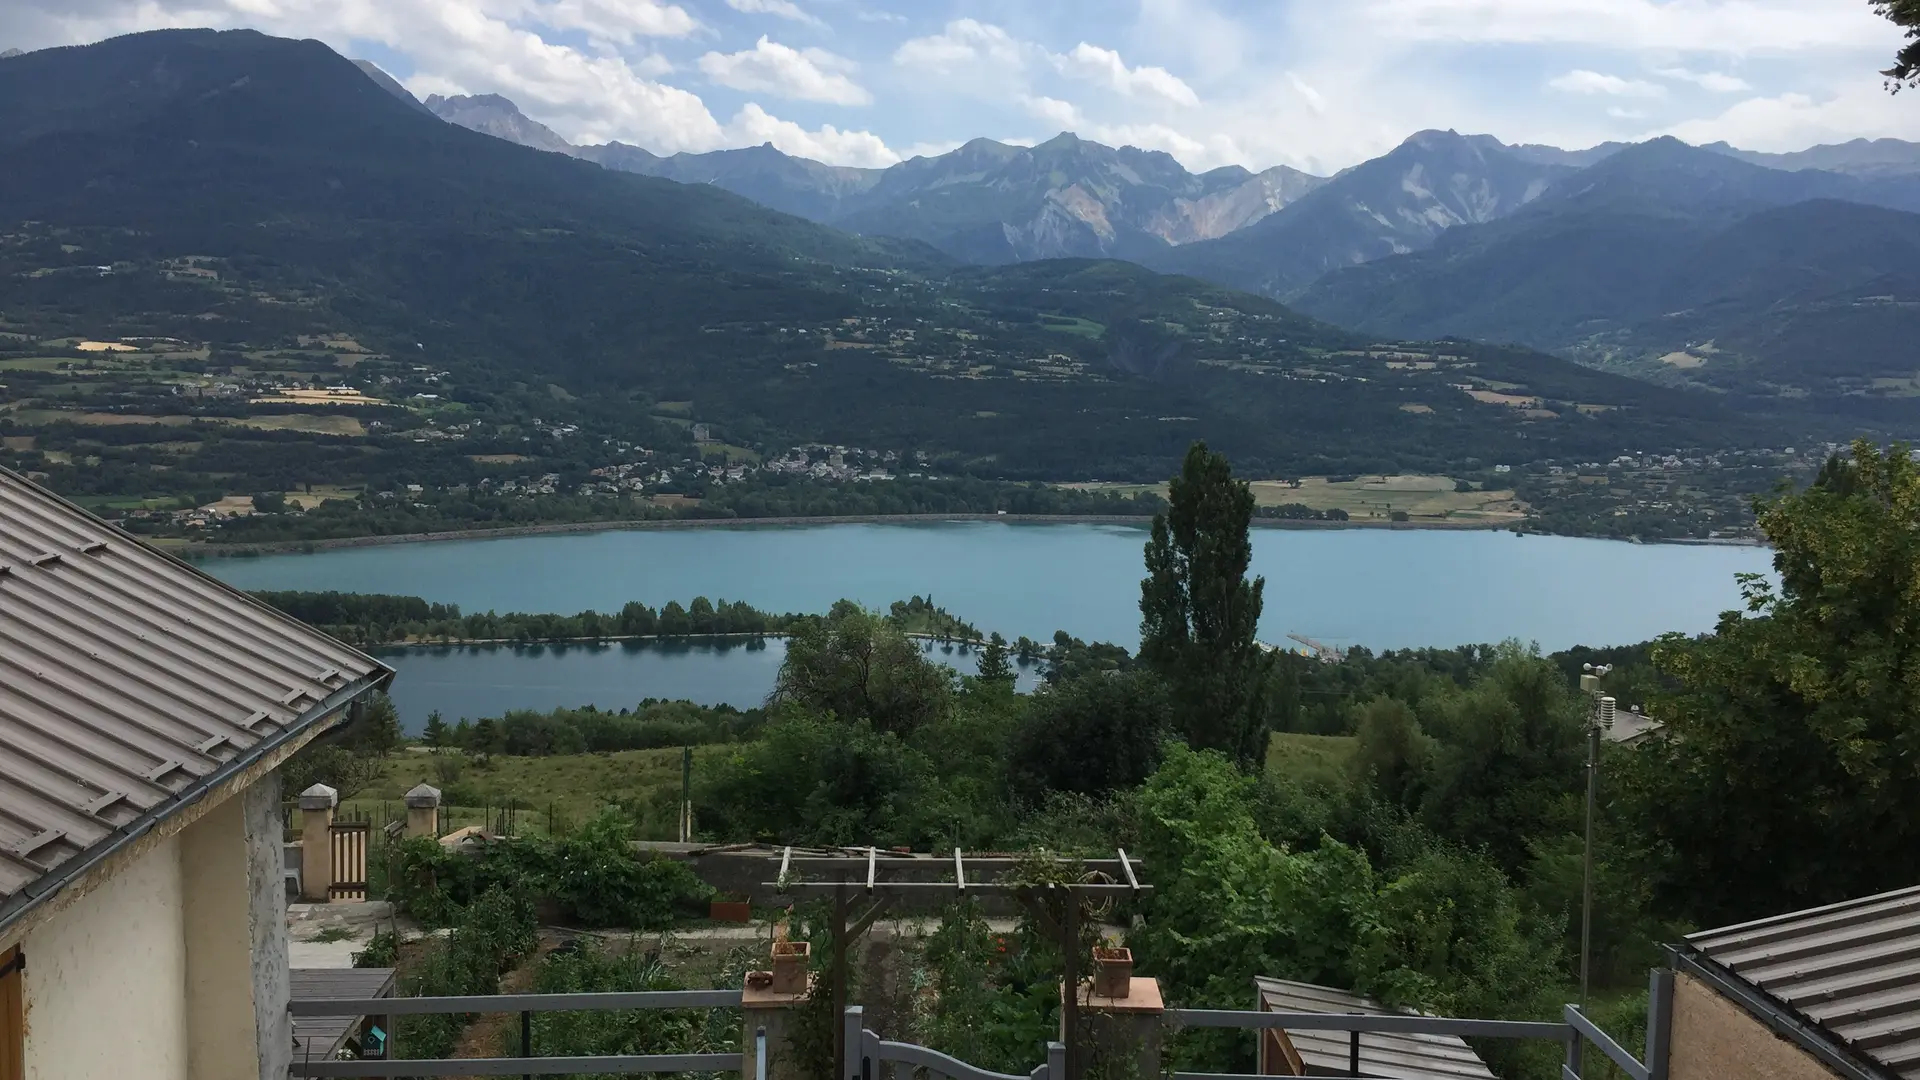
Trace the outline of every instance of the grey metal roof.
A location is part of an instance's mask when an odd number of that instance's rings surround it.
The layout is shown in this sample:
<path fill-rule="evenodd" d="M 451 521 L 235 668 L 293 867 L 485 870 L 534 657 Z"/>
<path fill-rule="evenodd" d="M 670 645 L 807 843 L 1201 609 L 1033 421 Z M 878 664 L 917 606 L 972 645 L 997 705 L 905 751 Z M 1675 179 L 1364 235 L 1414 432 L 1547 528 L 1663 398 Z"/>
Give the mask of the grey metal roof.
<path fill-rule="evenodd" d="M 1404 1033 L 1362 1032 L 1360 1060 L 1363 1075 L 1408 1080 L 1492 1080 L 1494 1075 L 1481 1059 L 1457 1036 Z M 1389 1014 L 1393 1012 L 1374 1000 L 1330 987 L 1256 976 L 1260 1012 Z M 1306 1066 L 1322 1075 L 1345 1075 L 1350 1065 L 1350 1033 L 1342 1031 L 1289 1031 L 1285 1033 Z"/>
<path fill-rule="evenodd" d="M 1685 941 L 1690 950 L 1764 993 L 1856 1053 L 1907 1080 L 1920 1080 L 1920 886 L 1689 935 Z"/>
<path fill-rule="evenodd" d="M 279 738 L 318 722 L 392 676 L 390 668 L 144 544 L 8 470 L 0 469 L 0 928 L 49 895 L 95 858 L 185 806 Z"/>
<path fill-rule="evenodd" d="M 395 969 L 390 968 L 296 969 L 290 971 L 291 1000 L 350 1000 L 392 997 L 397 983 Z M 295 1061 L 304 1062 L 332 1059 L 365 1017 L 314 1017 L 300 1016 L 293 1019 Z"/>

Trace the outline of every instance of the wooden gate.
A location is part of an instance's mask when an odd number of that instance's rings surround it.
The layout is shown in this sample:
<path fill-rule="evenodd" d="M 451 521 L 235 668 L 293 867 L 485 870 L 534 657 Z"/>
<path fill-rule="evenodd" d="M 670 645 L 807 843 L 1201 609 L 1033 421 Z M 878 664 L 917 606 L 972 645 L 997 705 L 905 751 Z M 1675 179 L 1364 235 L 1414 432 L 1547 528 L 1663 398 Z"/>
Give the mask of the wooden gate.
<path fill-rule="evenodd" d="M 330 828 L 332 883 L 328 891 L 329 900 L 363 901 L 367 899 L 368 879 L 368 849 L 371 827 L 368 821 L 334 822 Z"/>

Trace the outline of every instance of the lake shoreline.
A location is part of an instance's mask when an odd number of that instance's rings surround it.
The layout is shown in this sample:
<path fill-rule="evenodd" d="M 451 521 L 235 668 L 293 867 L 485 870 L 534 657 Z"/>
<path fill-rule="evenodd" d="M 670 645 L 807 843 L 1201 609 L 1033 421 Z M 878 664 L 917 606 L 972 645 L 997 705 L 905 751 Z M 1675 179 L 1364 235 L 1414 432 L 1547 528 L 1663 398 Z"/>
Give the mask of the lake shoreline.
<path fill-rule="evenodd" d="M 420 641 L 393 641 L 363 644 L 359 647 L 378 650 L 393 649 L 468 648 L 525 648 L 560 645 L 608 645 L 627 642 L 674 643 L 722 642 L 744 644 L 771 639 L 785 640 L 793 636 L 793 631 L 741 632 L 667 635 L 616 635 L 545 638 L 524 641 L 504 638 L 486 639 L 455 638 Z M 902 633 L 907 639 L 980 649 L 988 643 L 986 639 L 960 639 L 915 631 Z"/>
<path fill-rule="evenodd" d="M 557 523 L 422 533 L 227 544 L 217 543 L 171 546 L 166 549 L 185 558 L 225 558 L 454 541 L 627 531 L 665 531 L 687 529 L 808 527 L 843 524 L 931 524 L 969 522 L 996 522 L 1012 524 L 1121 525 L 1147 529 L 1152 517 L 1133 515 L 950 514 L 866 515 L 753 518 L 705 518 Z M 1512 531 L 1521 521 L 1330 521 L 1255 517 L 1252 523 L 1255 528 L 1303 530 Z M 1659 540 L 1652 543 L 1723 544 L 1748 545 L 1750 540 Z"/>

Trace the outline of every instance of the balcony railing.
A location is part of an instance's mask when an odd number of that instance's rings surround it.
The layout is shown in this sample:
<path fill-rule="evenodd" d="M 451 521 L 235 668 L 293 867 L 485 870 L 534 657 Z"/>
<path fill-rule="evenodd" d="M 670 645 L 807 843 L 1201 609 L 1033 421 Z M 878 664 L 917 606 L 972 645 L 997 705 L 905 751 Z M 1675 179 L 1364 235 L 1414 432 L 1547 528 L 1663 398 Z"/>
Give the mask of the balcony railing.
<path fill-rule="evenodd" d="M 549 1076 L 579 1074 L 635 1075 L 648 1073 L 735 1072 L 765 1080 L 765 1030 L 756 1033 L 755 1046 L 743 1053 L 664 1054 L 584 1056 L 532 1056 L 531 1019 L 533 1013 L 718 1008 L 738 1008 L 744 996 L 740 990 L 692 990 L 615 993 L 529 994 L 462 997 L 407 997 L 301 1000 L 291 1003 L 293 1016 L 383 1016 L 520 1013 L 523 1056 L 513 1058 L 328 1060 L 295 1061 L 289 1075 L 299 1077 Z"/>

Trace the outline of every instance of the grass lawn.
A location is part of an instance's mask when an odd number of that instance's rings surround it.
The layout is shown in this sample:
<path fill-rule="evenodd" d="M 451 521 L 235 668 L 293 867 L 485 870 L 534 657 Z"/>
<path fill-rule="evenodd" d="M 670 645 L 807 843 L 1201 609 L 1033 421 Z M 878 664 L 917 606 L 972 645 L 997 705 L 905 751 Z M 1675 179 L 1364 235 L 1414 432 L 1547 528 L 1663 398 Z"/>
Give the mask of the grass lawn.
<path fill-rule="evenodd" d="M 1045 329 L 1082 336 L 1090 339 L 1100 337 L 1105 331 L 1105 325 L 1082 318 L 1047 314 L 1040 317 L 1041 324 Z"/>
<path fill-rule="evenodd" d="M 480 824 L 488 812 L 495 816 L 511 800 L 519 803 L 519 831 L 545 832 L 550 808 L 556 819 L 579 823 L 620 799 L 643 809 L 643 831 L 648 838 L 668 839 L 673 831 L 672 804 L 681 785 L 681 749 L 661 749 L 537 757 L 494 755 L 483 763 L 455 750 L 439 754 L 407 749 L 389 756 L 377 780 L 342 805 L 350 810 L 403 815 L 403 793 L 423 782 L 441 789 L 447 797 L 441 815 L 449 828 Z M 698 774 L 702 761 L 727 752 L 727 746 L 694 747 L 694 769 Z"/>
<path fill-rule="evenodd" d="M 1286 733 L 1273 733 L 1270 738 L 1267 756 L 1267 770 L 1272 773 L 1322 781 L 1331 785 L 1345 784 L 1350 778 L 1350 766 L 1357 748 L 1357 740 L 1352 736 L 1332 736 Z"/>

